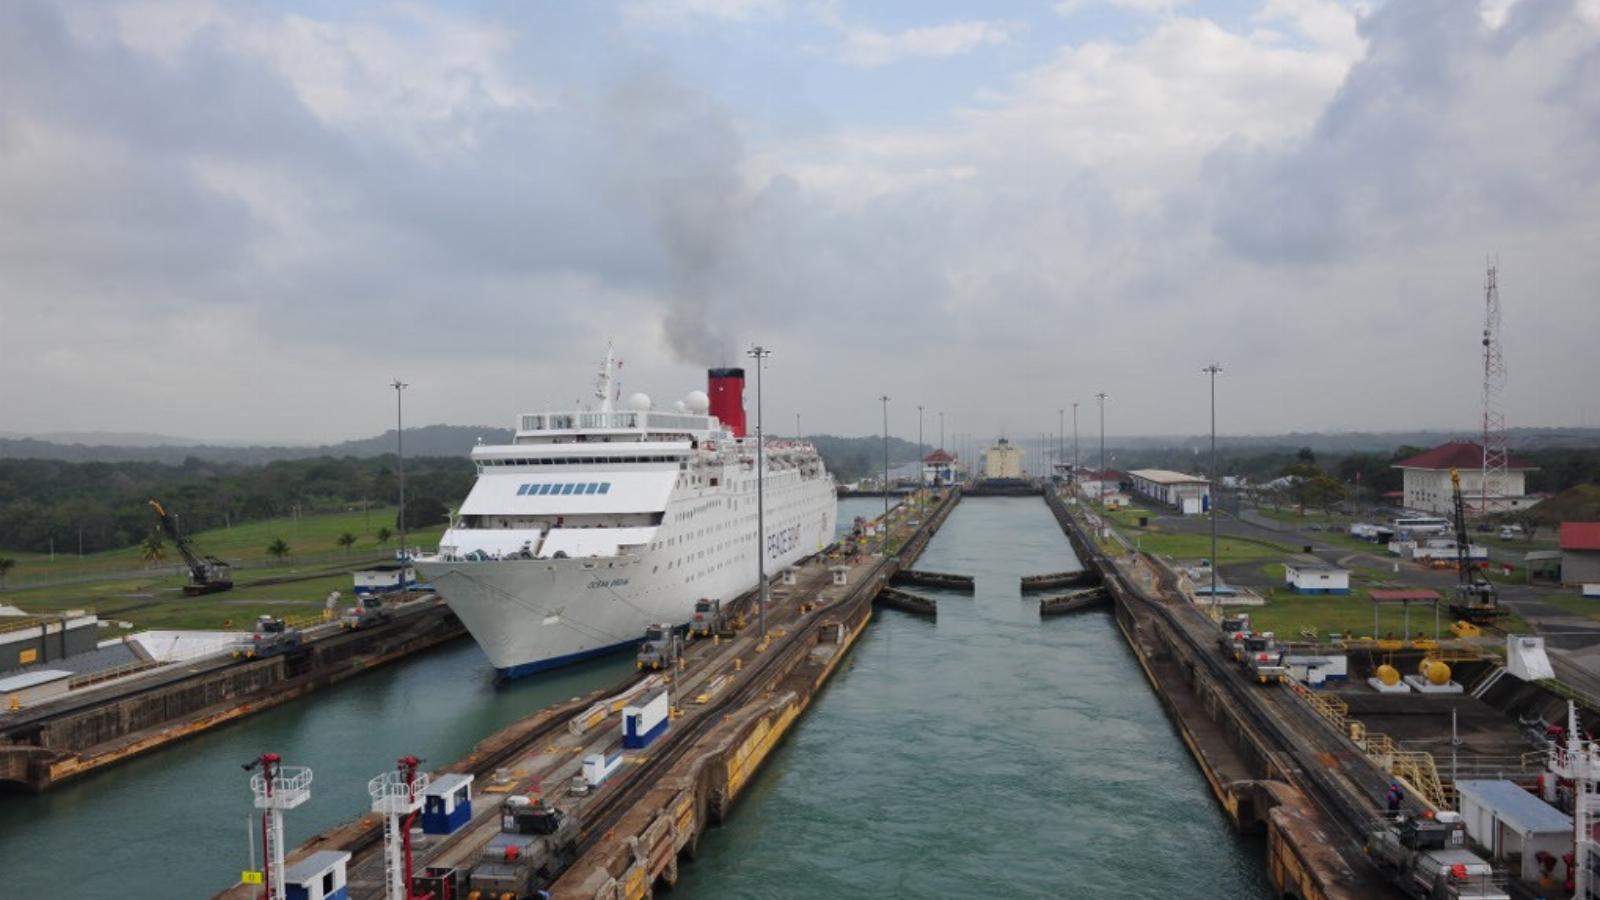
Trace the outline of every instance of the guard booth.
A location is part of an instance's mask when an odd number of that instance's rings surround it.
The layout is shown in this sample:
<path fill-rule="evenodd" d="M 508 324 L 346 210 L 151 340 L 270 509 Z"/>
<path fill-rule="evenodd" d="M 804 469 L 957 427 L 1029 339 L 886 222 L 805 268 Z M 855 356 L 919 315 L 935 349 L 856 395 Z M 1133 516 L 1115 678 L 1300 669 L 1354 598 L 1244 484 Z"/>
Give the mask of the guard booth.
<path fill-rule="evenodd" d="M 423 831 L 428 834 L 439 835 L 452 834 L 466 824 L 472 817 L 471 805 L 473 776 L 469 774 L 451 773 L 432 780 L 425 790 L 422 817 Z"/>
<path fill-rule="evenodd" d="M 284 883 L 288 900 L 348 900 L 346 876 L 346 866 L 352 855 L 346 851 L 323 850 L 314 853 L 287 869 L 284 875 Z"/>

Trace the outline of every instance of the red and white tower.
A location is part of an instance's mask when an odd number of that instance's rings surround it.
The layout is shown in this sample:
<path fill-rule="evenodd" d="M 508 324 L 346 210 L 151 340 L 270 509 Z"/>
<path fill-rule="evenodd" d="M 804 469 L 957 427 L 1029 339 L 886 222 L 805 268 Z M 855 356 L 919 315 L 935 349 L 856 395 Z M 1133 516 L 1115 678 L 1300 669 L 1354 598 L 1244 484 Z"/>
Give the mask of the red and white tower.
<path fill-rule="evenodd" d="M 384 818 L 385 900 L 409 900 L 412 896 L 412 850 L 410 836 L 411 829 L 419 815 L 429 781 L 429 773 L 417 771 L 420 759 L 414 756 L 405 756 L 398 759 L 396 769 L 384 773 L 368 781 L 372 811 Z"/>
<path fill-rule="evenodd" d="M 1501 310 L 1497 285 L 1497 267 L 1491 263 L 1487 268 L 1485 283 L 1485 319 L 1482 337 L 1483 354 L 1482 439 L 1483 452 L 1480 514 L 1487 515 L 1508 509 L 1507 497 L 1509 492 L 1508 465 L 1509 460 L 1508 439 L 1503 404 L 1506 372 L 1500 339 Z"/>
<path fill-rule="evenodd" d="M 302 805 L 310 797 L 311 769 L 304 767 L 286 767 L 281 765 L 281 757 L 274 753 L 265 753 L 244 768 L 255 771 L 250 781 L 254 799 L 254 807 L 263 811 L 263 860 L 265 897 L 269 900 L 286 900 L 286 886 L 284 882 L 285 858 L 282 812 Z"/>

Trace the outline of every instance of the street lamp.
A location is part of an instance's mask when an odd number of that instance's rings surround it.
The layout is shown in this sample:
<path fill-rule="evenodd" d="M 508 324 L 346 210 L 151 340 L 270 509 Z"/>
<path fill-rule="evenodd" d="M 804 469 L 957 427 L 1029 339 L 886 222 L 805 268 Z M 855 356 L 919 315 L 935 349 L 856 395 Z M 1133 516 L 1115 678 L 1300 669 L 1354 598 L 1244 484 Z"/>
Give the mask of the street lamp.
<path fill-rule="evenodd" d="M 756 432 L 757 454 L 758 545 L 756 554 L 758 559 L 758 617 L 761 640 L 766 641 L 765 611 L 768 601 L 769 588 L 765 571 L 765 561 L 766 549 L 764 527 L 764 445 L 762 403 L 762 372 L 766 358 L 771 355 L 771 350 L 755 344 L 746 354 L 756 360 L 757 414 Z"/>
<path fill-rule="evenodd" d="M 403 448 L 403 390 L 409 386 L 397 378 L 390 385 L 396 390 L 397 402 L 397 443 L 399 498 L 399 519 L 398 523 L 400 535 L 401 583 L 404 587 L 406 580 L 406 559 L 407 539 L 405 507 L 406 503 L 405 490 L 405 478 Z"/>
<path fill-rule="evenodd" d="M 1217 470 L 1216 437 L 1215 383 L 1216 377 L 1223 369 L 1214 363 L 1200 370 L 1210 376 L 1211 426 L 1211 479 L 1209 503 L 1211 547 L 1210 551 L 1211 585 L 1212 604 L 1214 613 L 1221 611 L 1218 594 L 1217 524 L 1216 517 L 1218 475 Z"/>
<path fill-rule="evenodd" d="M 888 426 L 887 405 L 890 399 L 886 394 L 879 398 L 883 406 L 883 485 L 884 511 L 881 523 L 881 543 L 883 554 L 887 554 L 890 499 Z"/>
<path fill-rule="evenodd" d="M 1104 481 L 1106 473 L 1105 444 L 1104 411 L 1105 401 L 1109 396 L 1104 392 L 1100 392 L 1096 394 L 1099 406 L 1100 471 L 1098 481 L 1101 507 L 1104 507 L 1105 500 Z"/>
<path fill-rule="evenodd" d="M 1078 477 L 1079 459 L 1079 438 L 1077 412 L 1080 404 L 1076 401 L 1072 403 L 1073 421 L 1074 445 L 1073 467 L 1071 481 L 1073 485 L 1073 490 L 1076 495 L 1076 485 Z"/>
<path fill-rule="evenodd" d="M 771 355 L 771 350 L 755 344 L 746 354 L 756 360 L 757 414 L 756 433 L 757 455 L 758 545 L 757 549 L 759 602 L 758 609 L 759 632 L 763 641 L 766 636 L 765 609 L 769 598 L 769 587 L 765 572 L 764 491 L 764 433 L 762 375 L 766 358 Z"/>
<path fill-rule="evenodd" d="M 943 450 L 945 445 L 944 412 L 940 410 L 939 415 L 940 428 L 939 449 Z"/>
<path fill-rule="evenodd" d="M 924 478 L 921 461 L 923 445 L 923 421 L 924 405 L 918 405 L 918 441 L 917 452 L 919 460 L 918 467 L 918 495 L 920 500 L 920 492 L 923 486 Z"/>
<path fill-rule="evenodd" d="M 1058 409 L 1057 453 L 1056 460 L 1057 465 L 1063 461 L 1064 453 L 1064 449 L 1065 409 Z"/>

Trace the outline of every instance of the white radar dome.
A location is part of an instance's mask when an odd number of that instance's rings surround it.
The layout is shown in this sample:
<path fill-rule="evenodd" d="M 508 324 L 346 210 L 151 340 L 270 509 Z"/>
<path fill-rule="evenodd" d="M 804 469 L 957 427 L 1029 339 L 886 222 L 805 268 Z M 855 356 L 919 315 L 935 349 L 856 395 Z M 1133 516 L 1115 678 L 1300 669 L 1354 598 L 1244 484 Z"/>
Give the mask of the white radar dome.
<path fill-rule="evenodd" d="M 674 402 L 674 408 L 676 412 L 683 413 L 687 411 L 687 407 L 684 401 L 679 400 Z"/>
<path fill-rule="evenodd" d="M 710 401 L 706 393 L 702 391 L 696 390 L 688 394 L 686 400 L 689 409 L 698 414 L 704 414 L 710 409 Z"/>
<path fill-rule="evenodd" d="M 652 406 L 651 398 L 646 394 L 641 392 L 630 395 L 627 400 L 627 405 L 629 409 L 636 411 L 649 411 Z"/>

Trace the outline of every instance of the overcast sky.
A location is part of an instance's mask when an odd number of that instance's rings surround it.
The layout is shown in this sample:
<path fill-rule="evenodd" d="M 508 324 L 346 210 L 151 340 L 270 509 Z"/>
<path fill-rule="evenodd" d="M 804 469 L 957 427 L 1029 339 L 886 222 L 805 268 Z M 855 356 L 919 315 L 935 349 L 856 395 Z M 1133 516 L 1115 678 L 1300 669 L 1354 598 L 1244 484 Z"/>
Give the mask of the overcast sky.
<path fill-rule="evenodd" d="M 1600 423 L 1600 1 L 1072 0 L 1030 2 L 687 0 L 408 3 L 6 2 L 0 3 L 0 432 L 145 431 L 221 440 L 319 441 L 374 434 L 393 424 L 393 376 L 407 380 L 407 422 L 509 425 L 517 412 L 567 406 L 588 392 L 594 363 L 615 340 L 625 386 L 668 402 L 702 385 L 705 365 L 737 363 L 753 341 L 773 347 L 764 396 L 772 429 L 875 433 L 885 392 L 895 433 L 914 438 L 919 403 L 932 441 L 942 409 L 948 434 L 1053 431 L 1059 409 L 1081 400 L 1084 434 L 1093 434 L 1094 392 L 1106 391 L 1108 433 L 1201 433 L 1207 426 L 1205 363 L 1220 361 L 1218 428 L 1225 433 L 1473 426 L 1478 415 L 1484 260 L 1499 259 L 1510 425 Z"/>

